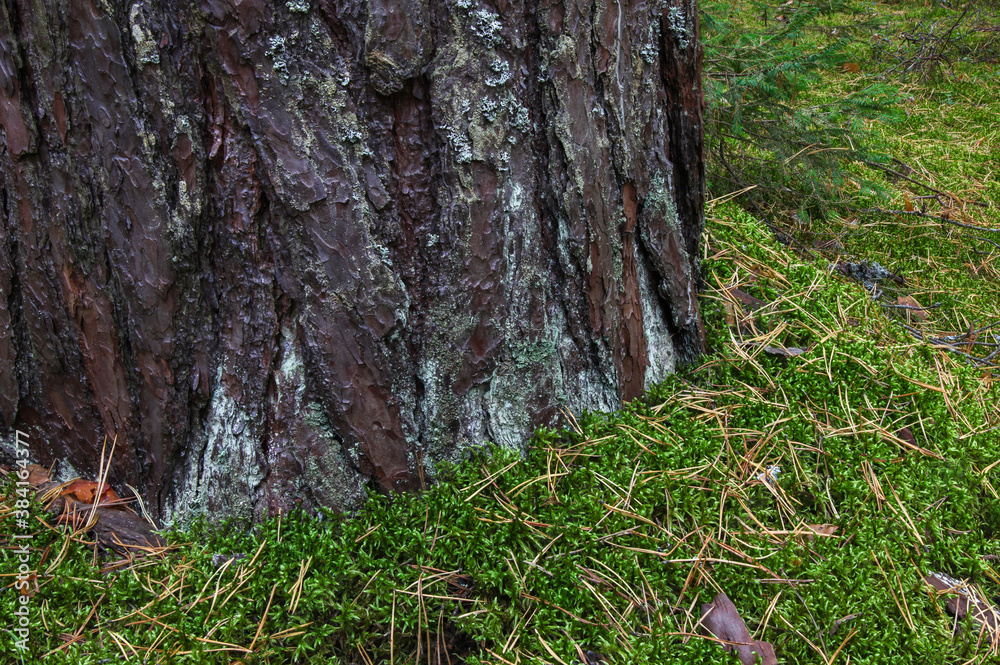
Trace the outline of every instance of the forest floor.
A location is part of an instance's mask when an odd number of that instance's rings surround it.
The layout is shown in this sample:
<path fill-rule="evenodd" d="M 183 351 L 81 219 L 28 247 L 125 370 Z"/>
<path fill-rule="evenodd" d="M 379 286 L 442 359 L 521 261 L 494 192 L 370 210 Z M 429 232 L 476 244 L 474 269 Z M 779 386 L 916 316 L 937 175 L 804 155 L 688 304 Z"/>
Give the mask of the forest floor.
<path fill-rule="evenodd" d="M 14 650 L 17 554 L 10 525 L 18 496 L 10 478 L 0 506 L 2 661 L 90 664 L 116 661 L 188 663 L 680 663 L 739 662 L 723 648 L 741 622 L 784 663 L 974 663 L 1000 659 L 1000 622 L 993 604 L 1000 591 L 1000 233 L 1000 124 L 1000 23 L 963 10 L 897 1 L 818 15 L 790 39 L 800 53 L 822 52 L 847 25 L 859 25 L 835 63 L 801 74 L 810 83 L 782 101 L 799 117 L 857 93 L 891 91 L 884 114 L 852 122 L 846 142 L 865 141 L 864 156 L 841 161 L 836 181 L 796 197 L 796 188 L 816 179 L 810 165 L 766 148 L 731 154 L 728 183 L 713 181 L 704 240 L 702 309 L 709 334 L 709 355 L 616 414 L 567 415 L 566 429 L 538 431 L 523 458 L 497 449 L 448 472 L 448 478 L 419 495 L 375 496 L 353 517 L 284 515 L 247 532 L 199 527 L 169 535 L 172 550 L 134 563 L 96 554 L 89 536 L 39 524 L 31 540 L 29 651 Z M 724 35 L 764 35 L 756 47 L 766 54 L 768 35 L 788 24 L 799 4 L 706 3 L 718 44 L 747 47 Z M 707 75 L 723 99 L 737 74 L 719 70 L 709 48 Z M 773 83 L 780 89 L 799 72 L 793 62 Z M 754 173 L 760 197 L 736 193 Z M 729 598 L 705 618 L 703 607 L 723 592 Z M 801 155 L 832 148 L 808 143 Z"/>

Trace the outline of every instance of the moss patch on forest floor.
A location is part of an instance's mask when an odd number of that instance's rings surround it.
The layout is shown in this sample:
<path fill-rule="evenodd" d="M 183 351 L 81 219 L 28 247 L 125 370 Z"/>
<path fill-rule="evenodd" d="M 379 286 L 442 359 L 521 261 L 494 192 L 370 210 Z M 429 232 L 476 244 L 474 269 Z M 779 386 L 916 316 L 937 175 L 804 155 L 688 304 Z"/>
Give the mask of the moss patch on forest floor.
<path fill-rule="evenodd" d="M 244 532 L 200 528 L 171 535 L 175 550 L 128 567 L 95 553 L 88 537 L 53 529 L 32 517 L 29 652 L 15 652 L 11 618 L 0 635 L 0 650 L 10 658 L 82 664 L 107 662 L 246 663 L 674 663 L 737 662 L 700 630 L 701 606 L 725 591 L 755 637 L 772 643 L 781 663 L 979 663 L 997 656 L 998 635 L 948 613 L 947 598 L 923 581 L 935 571 L 966 582 L 988 603 L 1000 590 L 1000 391 L 988 358 L 1000 329 L 985 327 L 1000 320 L 1000 241 L 997 182 L 997 64 L 956 61 L 955 72 L 937 78 L 883 79 L 896 86 L 904 109 L 895 124 L 874 123 L 866 128 L 873 149 L 900 160 L 877 166 L 854 163 L 844 168 L 860 184 L 830 211 L 774 209 L 756 217 L 729 200 L 710 205 L 704 242 L 702 307 L 710 337 L 710 355 L 616 414 L 587 414 L 559 431 L 539 431 L 523 460 L 498 450 L 450 470 L 448 478 L 421 495 L 373 496 L 354 517 L 287 515 Z M 18 494 L 9 482 L 0 513 L 0 573 L 12 584 L 17 565 L 12 514 Z M 878 72 L 842 66 L 823 73 L 817 96 L 839 94 Z M 898 35 L 921 9 L 898 3 L 875 5 L 883 34 Z M 11 587 L 0 593 L 0 614 L 13 618 L 18 596 Z M 872 57 L 858 40 L 857 62 Z M 870 277 L 867 285 L 844 274 Z"/>

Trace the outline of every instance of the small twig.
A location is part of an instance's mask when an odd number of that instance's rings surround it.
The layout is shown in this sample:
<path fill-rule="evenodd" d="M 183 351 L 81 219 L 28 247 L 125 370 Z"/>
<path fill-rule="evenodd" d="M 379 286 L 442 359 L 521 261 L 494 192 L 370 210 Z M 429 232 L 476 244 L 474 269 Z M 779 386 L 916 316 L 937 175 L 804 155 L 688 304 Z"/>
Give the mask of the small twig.
<path fill-rule="evenodd" d="M 982 241 L 990 244 L 1000 249 L 1000 244 L 994 241 L 990 240 L 989 239 L 976 236 L 973 236 L 974 239 Z"/>
<path fill-rule="evenodd" d="M 880 169 L 890 174 L 903 179 L 911 183 L 925 188 L 941 196 L 951 198 L 948 194 L 907 176 L 900 172 L 878 163 L 865 160 L 862 163 L 871 167 Z"/>
<path fill-rule="evenodd" d="M 940 301 L 928 307 L 921 307 L 902 304 L 885 303 L 881 303 L 883 307 L 889 308 L 902 309 L 917 311 L 925 311 L 937 308 L 943 305 Z"/>
<path fill-rule="evenodd" d="M 992 362 L 993 357 L 1000 353 L 1000 344 L 997 345 L 997 349 L 985 357 L 978 357 L 970 354 L 957 348 L 951 343 L 942 338 L 935 338 L 926 336 L 923 332 L 916 329 L 908 325 L 901 323 L 902 327 L 912 336 L 922 342 L 928 343 L 934 346 L 956 354 L 985 369 L 992 369 L 1000 366 Z"/>
<path fill-rule="evenodd" d="M 895 210 L 890 210 L 878 208 L 868 208 L 864 209 L 857 209 L 856 212 L 863 213 L 876 213 L 890 215 L 906 215 L 934 219 L 952 224 L 959 227 L 988 232 L 1000 233 L 1000 228 L 991 228 L 968 224 L 952 219 L 948 216 L 936 215 L 919 211 Z"/>

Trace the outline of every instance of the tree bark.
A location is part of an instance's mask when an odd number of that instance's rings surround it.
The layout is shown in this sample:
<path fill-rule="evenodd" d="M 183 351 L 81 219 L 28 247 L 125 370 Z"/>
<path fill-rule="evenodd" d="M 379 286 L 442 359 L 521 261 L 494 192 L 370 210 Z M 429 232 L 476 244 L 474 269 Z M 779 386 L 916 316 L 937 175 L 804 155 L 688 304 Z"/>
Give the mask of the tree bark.
<path fill-rule="evenodd" d="M 0 122 L 3 132 L 0 244 L 0 423 L 7 439 L 24 430 L 39 463 L 62 460 L 82 475 L 95 476 L 105 435 L 118 438 L 109 480 L 139 487 L 153 513 L 180 518 L 201 512 L 250 519 L 292 506 L 346 508 L 358 504 L 367 483 L 389 491 L 418 487 L 439 465 L 486 441 L 521 450 L 533 428 L 556 421 L 559 407 L 613 410 L 697 355 L 704 340 L 696 302 L 698 242 L 703 224 L 702 103 L 696 0 L 287 0 L 136 0 L 4 0 L 0 5 Z"/>

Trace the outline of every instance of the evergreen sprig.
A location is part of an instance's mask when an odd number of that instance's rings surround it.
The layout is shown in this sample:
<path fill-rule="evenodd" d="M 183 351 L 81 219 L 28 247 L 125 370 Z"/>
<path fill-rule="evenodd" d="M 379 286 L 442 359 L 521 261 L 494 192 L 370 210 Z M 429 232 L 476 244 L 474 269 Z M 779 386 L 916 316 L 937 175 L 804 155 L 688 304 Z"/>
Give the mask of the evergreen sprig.
<path fill-rule="evenodd" d="M 834 69 L 857 70 L 849 55 L 863 29 L 873 29 L 868 16 L 858 14 L 843 1 L 800 0 L 775 7 L 763 2 L 753 3 L 758 21 L 731 20 L 729 3 L 709 2 L 704 5 L 705 74 L 708 117 L 706 136 L 708 151 L 710 196 L 720 196 L 755 185 L 745 196 L 752 209 L 779 207 L 823 215 L 838 197 L 846 180 L 842 166 L 853 161 L 883 162 L 885 157 L 867 148 L 862 120 L 894 121 L 898 116 L 899 93 L 888 84 L 875 84 L 834 96 L 814 94 L 814 89 L 822 84 L 824 73 Z M 853 11 L 855 20 L 845 25 L 832 25 L 831 17 Z M 851 178 L 864 189 L 877 190 L 872 183 L 860 183 L 857 174 Z"/>

